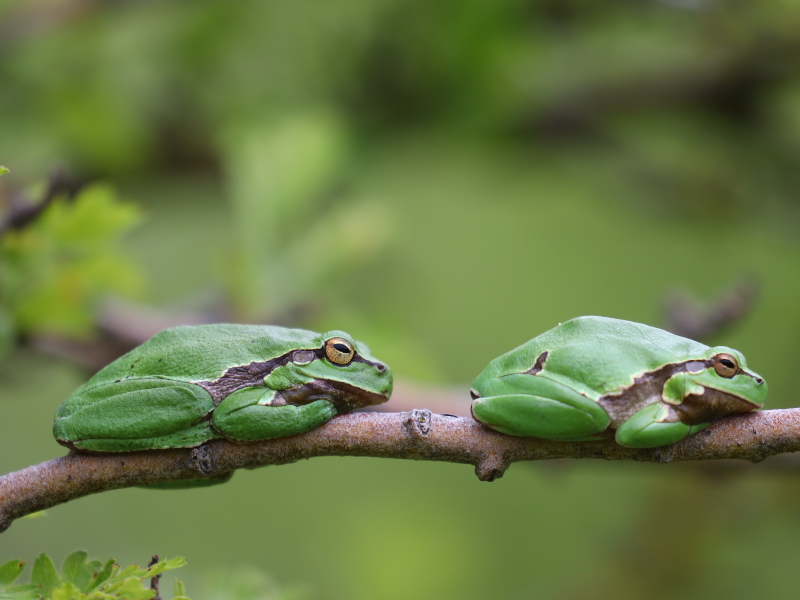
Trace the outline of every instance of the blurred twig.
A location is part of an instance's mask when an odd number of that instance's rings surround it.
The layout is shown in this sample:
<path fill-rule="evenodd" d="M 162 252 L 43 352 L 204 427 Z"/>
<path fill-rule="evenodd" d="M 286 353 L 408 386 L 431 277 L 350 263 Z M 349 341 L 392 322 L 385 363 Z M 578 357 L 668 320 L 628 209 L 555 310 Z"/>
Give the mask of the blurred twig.
<path fill-rule="evenodd" d="M 63 194 L 74 195 L 76 190 L 66 170 L 56 169 L 50 176 L 47 187 L 41 199 L 34 203 L 18 195 L 12 196 L 8 213 L 0 222 L 0 236 L 11 230 L 17 230 L 23 228 L 32 222 L 58 197 Z"/>
<path fill-rule="evenodd" d="M 693 339 L 705 340 L 743 319 L 749 312 L 757 299 L 759 288 L 758 280 L 751 275 L 718 294 L 711 302 L 702 303 L 686 291 L 676 291 L 671 293 L 663 300 L 667 331 Z"/>
<path fill-rule="evenodd" d="M 774 83 L 783 74 L 775 69 L 764 68 L 772 60 L 784 62 L 797 53 L 796 41 L 780 39 L 771 43 L 738 50 L 710 54 L 690 67 L 683 65 L 663 71 L 636 74 L 627 78 L 590 80 L 570 93 L 557 98 L 548 106 L 533 113 L 523 114 L 517 124 L 517 131 L 534 136 L 574 134 L 602 135 L 602 121 L 610 114 L 645 108 L 659 108 L 692 104 L 709 107 L 717 113 L 740 119 L 753 113 L 758 90 Z"/>
<path fill-rule="evenodd" d="M 319 456 L 362 456 L 451 462 L 474 465 L 479 480 L 488 481 L 500 478 L 512 462 L 566 458 L 586 458 L 660 463 L 736 459 L 758 462 L 772 455 L 800 451 L 800 408 L 754 412 L 718 421 L 702 432 L 670 446 L 645 449 L 624 448 L 612 440 L 592 442 L 560 442 L 509 436 L 490 430 L 472 419 L 435 414 L 422 408 L 400 413 L 354 413 L 342 415 L 306 434 L 242 445 L 223 440 L 214 440 L 197 448 L 113 454 L 71 454 L 0 477 L 0 531 L 6 530 L 14 519 L 49 507 L 101 491 L 173 481 L 222 476 L 237 469 L 286 464 Z"/>
<path fill-rule="evenodd" d="M 103 300 L 100 304 L 94 324 L 96 335 L 88 340 L 82 340 L 53 335 L 37 335 L 31 341 L 32 346 L 37 350 L 69 361 L 93 373 L 147 340 L 163 329 L 181 325 L 194 325 L 224 321 L 226 316 L 223 310 L 209 310 L 205 312 L 196 312 L 187 310 L 172 312 L 153 308 L 149 306 L 116 297 L 111 297 Z"/>

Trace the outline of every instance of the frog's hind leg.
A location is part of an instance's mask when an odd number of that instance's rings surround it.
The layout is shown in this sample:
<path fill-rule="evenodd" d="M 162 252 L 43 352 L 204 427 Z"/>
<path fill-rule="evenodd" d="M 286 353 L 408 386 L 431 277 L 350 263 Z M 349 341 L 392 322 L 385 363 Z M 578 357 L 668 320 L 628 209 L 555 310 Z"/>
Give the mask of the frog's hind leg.
<path fill-rule="evenodd" d="M 658 447 L 674 443 L 707 427 L 710 423 L 704 423 L 690 426 L 679 421 L 670 406 L 658 402 L 641 409 L 619 426 L 615 436 L 617 443 L 624 446 L 638 448 Z"/>
<path fill-rule="evenodd" d="M 491 390 L 491 395 L 475 399 L 472 406 L 473 417 L 500 432 L 512 435 L 534 437 L 563 441 L 580 441 L 601 439 L 610 422 L 609 416 L 600 405 L 567 386 L 540 376 L 525 374 L 515 374 L 501 378 Z"/>
<path fill-rule="evenodd" d="M 216 436 L 210 427 L 209 416 L 214 407 L 210 394 L 197 384 L 154 378 L 131 378 L 83 391 L 81 397 L 70 403 L 68 409 L 57 414 L 53 429 L 54 436 L 61 443 L 75 449 L 102 452 L 114 452 L 196 446 Z"/>

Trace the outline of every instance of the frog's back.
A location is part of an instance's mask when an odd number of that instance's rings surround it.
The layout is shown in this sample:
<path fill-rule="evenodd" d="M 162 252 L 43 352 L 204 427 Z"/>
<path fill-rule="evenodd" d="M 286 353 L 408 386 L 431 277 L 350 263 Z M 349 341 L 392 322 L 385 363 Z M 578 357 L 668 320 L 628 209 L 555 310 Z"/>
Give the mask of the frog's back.
<path fill-rule="evenodd" d="M 209 381 L 218 378 L 230 367 L 265 361 L 299 348 L 316 349 L 322 344 L 319 334 L 306 330 L 262 325 L 211 324 L 194 326 L 182 326 L 166 329 L 104 368 L 88 381 L 84 387 L 92 387 L 131 377 L 156 377 L 187 381 Z"/>
<path fill-rule="evenodd" d="M 498 372 L 521 373 L 533 369 L 538 359 L 545 367 L 544 376 L 566 383 L 578 391 L 592 397 L 615 391 L 631 384 L 636 375 L 675 361 L 702 354 L 708 347 L 692 340 L 675 335 L 660 329 L 629 321 L 595 316 L 583 316 L 563 323 L 493 361 Z"/>

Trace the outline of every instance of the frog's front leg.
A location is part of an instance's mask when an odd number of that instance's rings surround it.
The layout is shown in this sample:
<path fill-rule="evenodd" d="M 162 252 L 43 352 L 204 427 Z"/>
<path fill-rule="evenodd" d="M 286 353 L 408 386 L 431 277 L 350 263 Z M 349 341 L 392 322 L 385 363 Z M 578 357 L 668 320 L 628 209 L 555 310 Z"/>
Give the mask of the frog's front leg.
<path fill-rule="evenodd" d="M 603 408 L 595 402 L 564 385 L 543 377 L 527 374 L 513 374 L 497 378 L 481 390 L 482 396 L 475 399 L 472 404 L 473 417 L 500 432 L 512 435 L 536 437 L 552 440 L 579 441 L 596 439 L 610 425 L 610 418 Z"/>
<path fill-rule="evenodd" d="M 295 435 L 309 431 L 329 421 L 337 412 L 332 402 L 323 398 L 300 406 L 288 404 L 280 405 L 271 405 L 279 392 L 265 387 L 251 387 L 239 390 L 226 397 L 215 410 L 212 419 L 213 428 L 227 438 L 237 441 L 253 441 Z"/>
<path fill-rule="evenodd" d="M 658 402 L 641 409 L 619 426 L 616 433 L 616 440 L 620 445 L 637 448 L 657 447 L 674 443 L 707 427 L 710 423 L 704 423 L 690 426 L 679 421 L 676 414 L 669 405 Z"/>

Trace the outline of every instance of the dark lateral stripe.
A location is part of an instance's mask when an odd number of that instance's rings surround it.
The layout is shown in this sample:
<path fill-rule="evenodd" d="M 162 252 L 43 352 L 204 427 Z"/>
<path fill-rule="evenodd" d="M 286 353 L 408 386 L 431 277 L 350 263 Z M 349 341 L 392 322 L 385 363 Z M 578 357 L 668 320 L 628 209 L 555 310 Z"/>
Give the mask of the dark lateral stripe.
<path fill-rule="evenodd" d="M 744 375 L 753 379 L 760 383 L 763 383 L 763 379 L 754 375 L 738 366 L 738 359 L 737 362 L 737 370 L 731 378 L 735 377 L 739 375 Z M 710 369 L 714 369 L 714 357 L 711 358 L 697 361 L 705 364 L 706 368 Z"/>
<path fill-rule="evenodd" d="M 744 375 L 756 380 L 759 384 L 763 383 L 763 379 L 760 377 L 758 377 L 739 367 L 736 372 L 735 375 Z"/>
<path fill-rule="evenodd" d="M 238 390 L 255 385 L 261 384 L 265 378 L 277 368 L 285 366 L 292 361 L 293 354 L 297 351 L 309 351 L 313 353 L 316 360 L 321 360 L 326 358 L 324 345 L 322 348 L 296 348 L 282 355 L 266 361 L 260 362 L 254 361 L 246 365 L 242 365 L 229 368 L 224 374 L 215 380 L 198 383 L 211 394 L 216 404 L 230 394 Z M 356 353 L 351 362 L 358 362 L 377 367 L 382 364 L 365 359 Z M 337 365 L 331 362 L 332 366 L 345 367 L 348 365 Z"/>
<path fill-rule="evenodd" d="M 317 354 L 317 349 L 297 348 L 275 358 L 263 362 L 254 361 L 246 365 L 231 367 L 221 376 L 215 380 L 198 383 L 211 394 L 216 404 L 232 393 L 240 389 L 263 383 L 263 379 L 277 368 L 287 365 L 291 360 L 293 353 L 298 350 L 308 350 Z"/>
<path fill-rule="evenodd" d="M 740 375 L 744 375 L 753 379 L 763 384 L 763 379 L 754 375 L 738 366 L 738 359 L 737 362 L 737 370 L 731 379 L 736 376 Z M 702 360 L 698 360 L 695 362 L 701 362 L 705 364 L 706 368 L 710 369 L 714 369 L 714 357 L 710 357 L 712 358 Z"/>
<path fill-rule="evenodd" d="M 386 367 L 383 363 L 368 360 L 356 353 L 353 358 L 351 362 L 358 362 L 372 366 L 377 368 L 380 366 Z"/>

